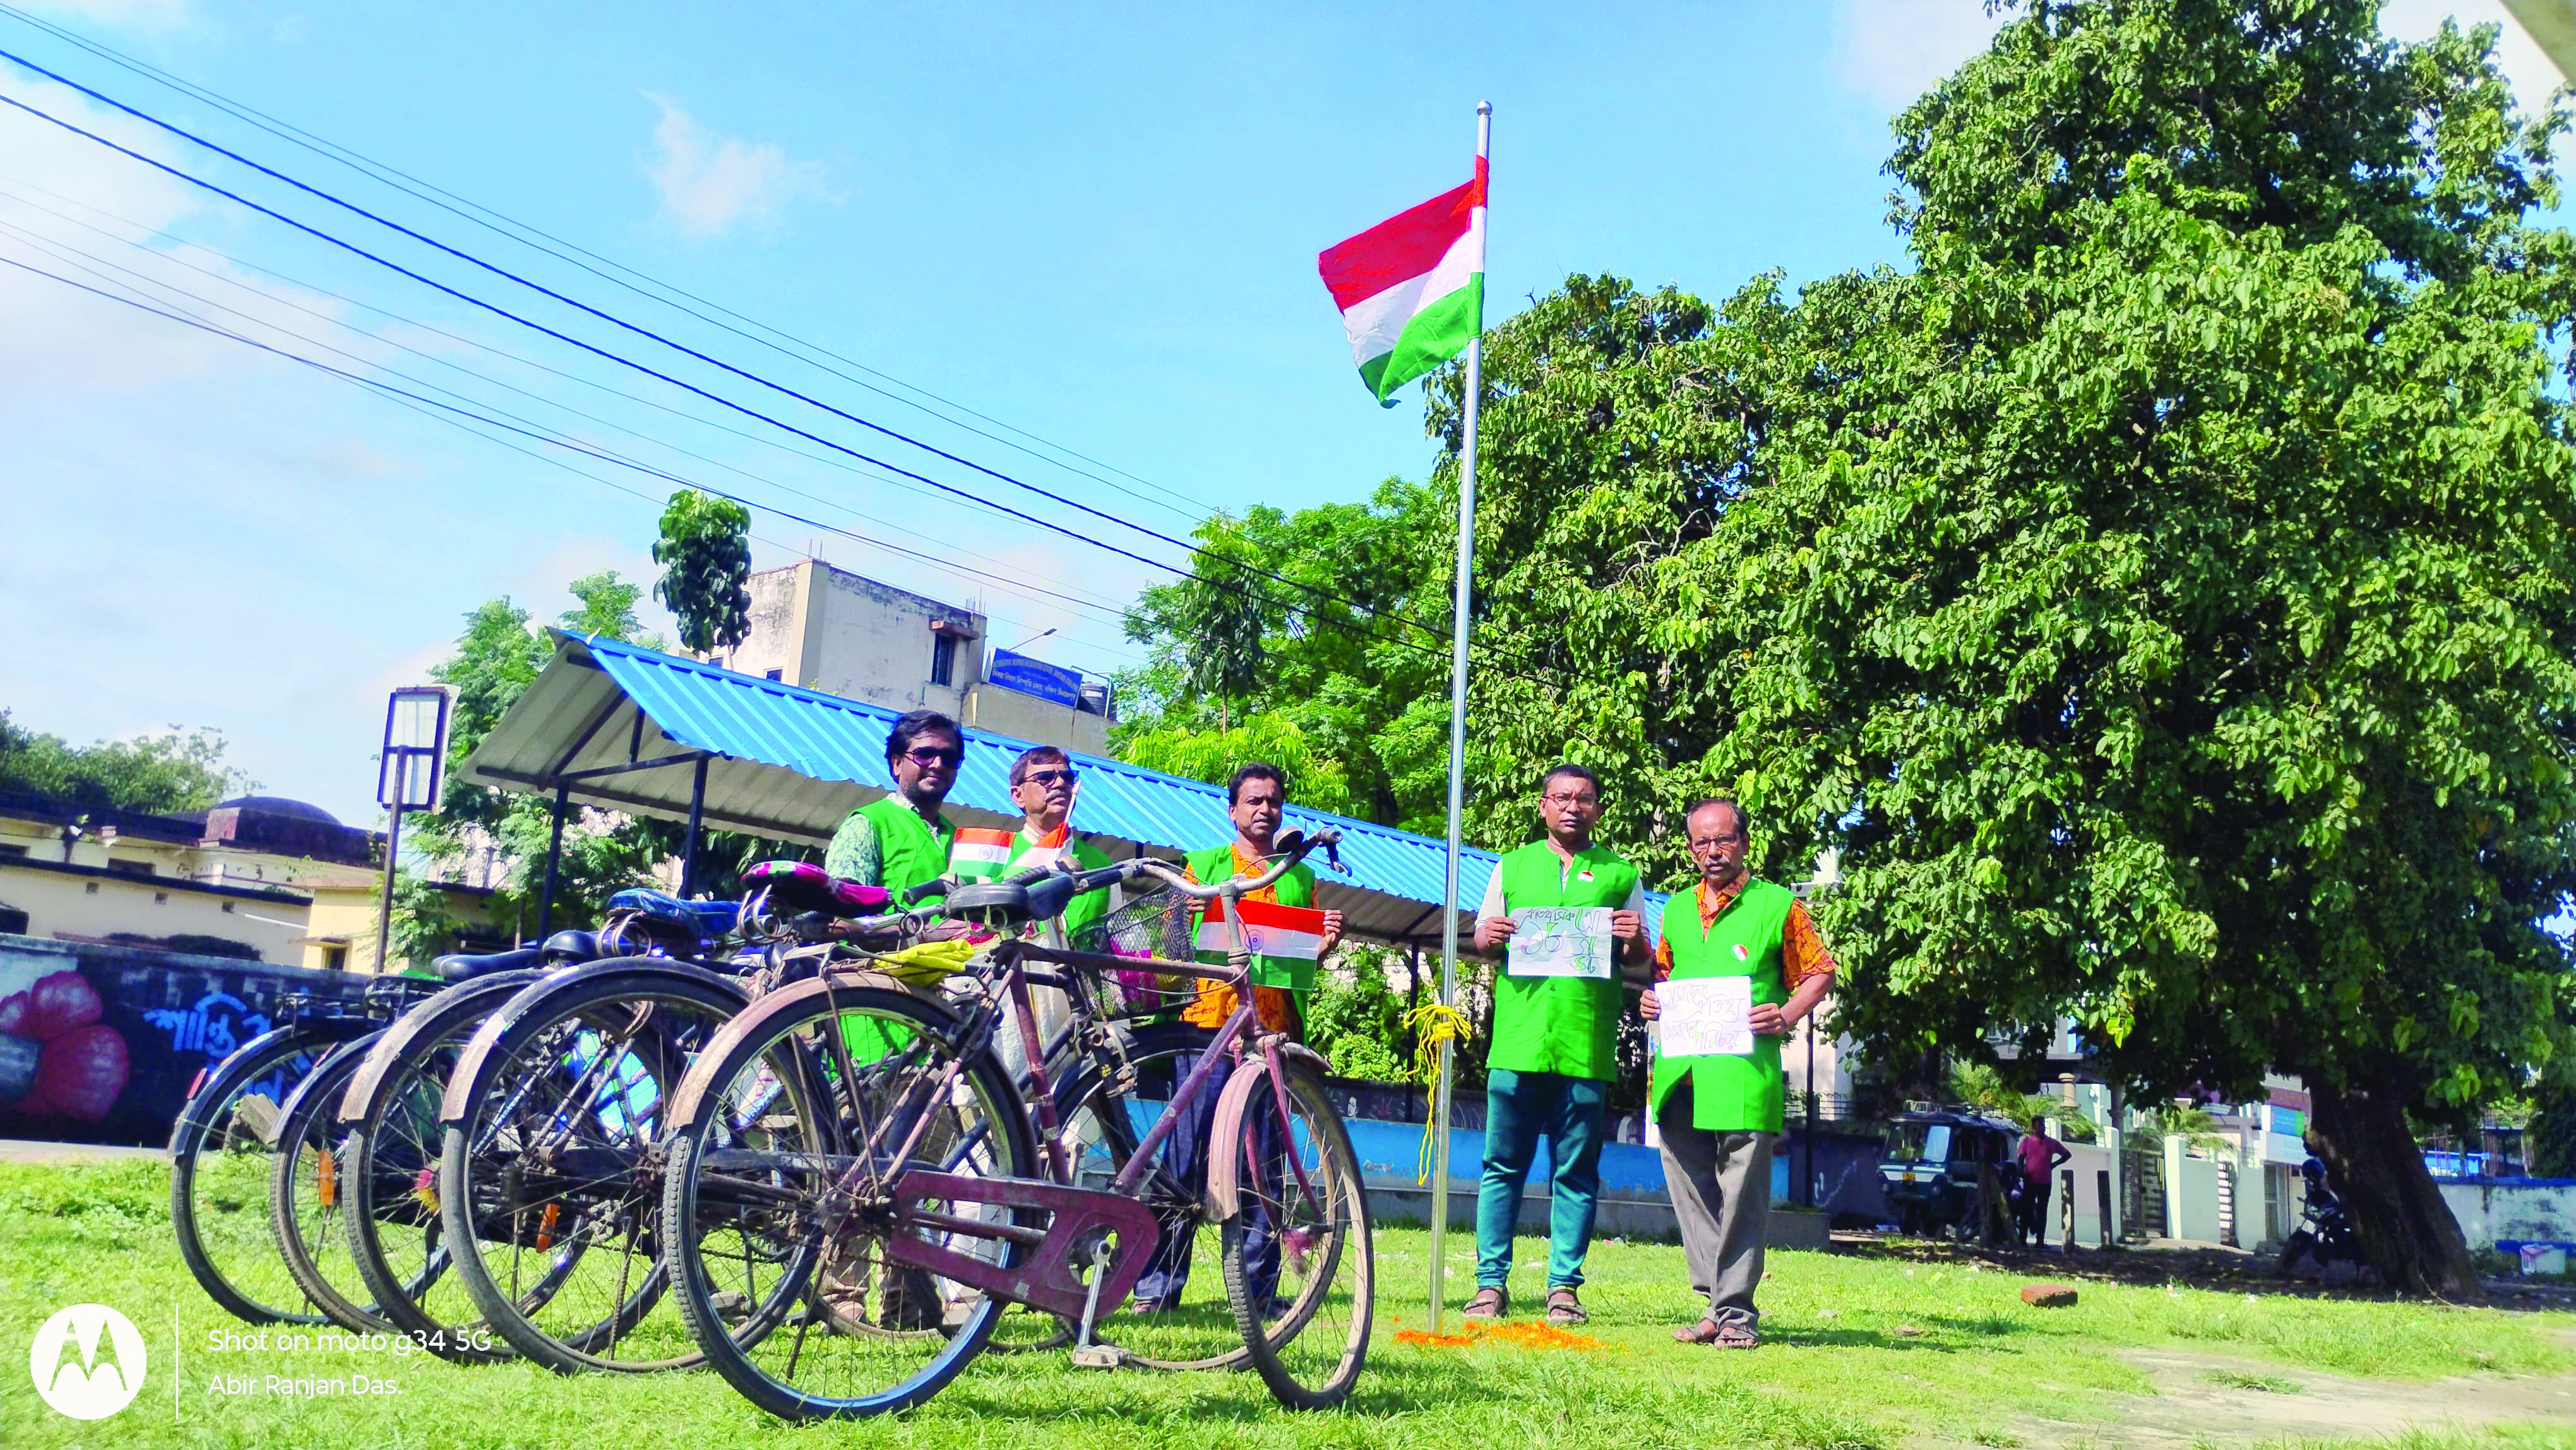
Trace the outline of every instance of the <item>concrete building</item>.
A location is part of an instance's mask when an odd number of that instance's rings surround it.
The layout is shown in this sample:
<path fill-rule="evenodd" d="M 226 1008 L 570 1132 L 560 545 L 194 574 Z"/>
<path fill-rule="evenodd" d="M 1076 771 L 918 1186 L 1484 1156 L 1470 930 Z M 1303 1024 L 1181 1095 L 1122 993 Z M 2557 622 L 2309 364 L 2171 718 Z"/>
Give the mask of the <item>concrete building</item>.
<path fill-rule="evenodd" d="M 201 815 L 156 815 L 90 807 L 52 798 L 0 792 L 0 931 L 72 942 L 156 946 L 321 969 L 374 971 L 382 839 L 374 832 L 342 825 L 316 806 L 274 797 L 239 797 Z M 463 884 L 442 885 L 451 915 L 485 922 L 492 891 Z M 478 945 L 507 945 L 507 930 L 487 930 Z"/>
<path fill-rule="evenodd" d="M 1113 704 L 1106 683 L 989 645 L 987 617 L 970 607 L 948 605 L 810 559 L 750 576 L 750 633 L 741 644 L 703 657 L 728 669 L 901 710 L 924 707 L 941 711 L 969 726 L 1094 754 L 1105 754 Z"/>

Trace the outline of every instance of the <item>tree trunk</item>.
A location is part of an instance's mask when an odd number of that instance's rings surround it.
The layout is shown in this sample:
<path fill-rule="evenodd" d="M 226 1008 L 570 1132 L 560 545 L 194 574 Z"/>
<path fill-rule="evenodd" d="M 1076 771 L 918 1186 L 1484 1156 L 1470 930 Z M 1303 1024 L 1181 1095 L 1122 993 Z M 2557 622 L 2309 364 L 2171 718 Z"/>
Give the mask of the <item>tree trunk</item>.
<path fill-rule="evenodd" d="M 2313 1077 L 2304 1079 L 2313 1101 L 2312 1142 L 2330 1171 L 2330 1186 L 2343 1202 L 2363 1252 L 2388 1287 L 2456 1302 L 2480 1302 L 2484 1297 L 2462 1233 L 2426 1167 L 2405 1119 L 2405 1093 L 2393 1085 L 2348 1084 L 2339 1089 Z"/>

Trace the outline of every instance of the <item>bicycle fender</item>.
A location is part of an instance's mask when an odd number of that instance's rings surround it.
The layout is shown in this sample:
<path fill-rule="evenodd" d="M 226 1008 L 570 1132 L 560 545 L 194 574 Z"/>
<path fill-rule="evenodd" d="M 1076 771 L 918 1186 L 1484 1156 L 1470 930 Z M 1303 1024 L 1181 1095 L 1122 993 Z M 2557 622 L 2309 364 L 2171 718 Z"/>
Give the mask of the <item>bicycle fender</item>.
<path fill-rule="evenodd" d="M 357 1122 L 395 1061 L 451 1007 L 484 1000 L 504 998 L 541 974 L 535 969 L 492 974 L 449 987 L 407 1010 L 385 1029 L 351 1083 L 336 1112 L 338 1122 Z"/>
<path fill-rule="evenodd" d="M 1268 1072 L 1264 1070 L 1236 1072 L 1230 1079 L 1212 1115 L 1209 1130 L 1207 1206 L 1210 1217 L 1221 1219 L 1234 1215 L 1240 1198 L 1240 1154 L 1231 1149 L 1240 1140 L 1248 1104 L 1253 1104 L 1255 1091 L 1269 1086 Z M 1295 1060 L 1320 1076 L 1329 1072 L 1329 1066 L 1321 1056 L 1301 1044 L 1283 1043 L 1280 1052 L 1284 1063 Z M 1267 1110 L 1270 1100 L 1264 1097 L 1259 1103 Z M 1221 1153 L 1218 1144 L 1228 1145 Z"/>
<path fill-rule="evenodd" d="M 943 1001 L 915 991 L 891 976 L 872 971 L 840 970 L 805 979 L 759 997 L 746 1011 L 734 1017 L 700 1050 L 699 1061 L 710 1063 L 724 1059 L 746 1036 L 763 1027 L 772 1011 L 785 1011 L 832 991 L 875 989 L 898 993 L 955 1017 L 955 1010 Z M 709 1086 L 694 1069 L 685 1077 L 665 1108 L 664 1136 L 696 1124 L 707 1107 Z"/>
<path fill-rule="evenodd" d="M 473 1085 L 503 1037 L 541 1006 L 553 992 L 610 972 L 717 987 L 739 994 L 748 1002 L 749 994 L 740 977 L 669 958 L 634 956 L 571 964 L 554 969 L 522 986 L 488 1016 L 476 1030 L 447 1079 L 442 1096 L 438 1121 L 452 1127 L 464 1121 Z"/>

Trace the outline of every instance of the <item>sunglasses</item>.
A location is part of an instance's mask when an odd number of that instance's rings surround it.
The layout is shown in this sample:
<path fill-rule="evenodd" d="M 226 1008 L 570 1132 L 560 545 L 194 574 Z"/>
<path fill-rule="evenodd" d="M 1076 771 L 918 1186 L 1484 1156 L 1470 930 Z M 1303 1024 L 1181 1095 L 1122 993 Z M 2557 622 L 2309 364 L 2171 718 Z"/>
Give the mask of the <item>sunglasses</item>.
<path fill-rule="evenodd" d="M 926 768 L 945 763 L 953 765 L 961 761 L 963 752 L 960 747 L 946 750 L 930 749 L 914 749 L 905 751 L 906 757 L 918 765 Z"/>
<path fill-rule="evenodd" d="M 1076 781 L 1077 775 L 1073 769 L 1032 769 L 1024 778 L 1024 783 L 1033 783 L 1047 788 L 1059 783 L 1070 785 Z"/>

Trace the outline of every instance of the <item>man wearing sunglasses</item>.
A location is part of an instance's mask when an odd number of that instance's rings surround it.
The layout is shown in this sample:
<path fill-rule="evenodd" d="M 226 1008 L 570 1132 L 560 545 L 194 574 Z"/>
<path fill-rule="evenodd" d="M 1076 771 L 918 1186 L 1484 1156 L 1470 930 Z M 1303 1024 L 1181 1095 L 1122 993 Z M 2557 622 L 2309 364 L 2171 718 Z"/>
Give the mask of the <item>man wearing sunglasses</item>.
<path fill-rule="evenodd" d="M 1078 798 L 1079 778 L 1065 750 L 1049 745 L 1037 745 L 1019 755 L 1009 776 L 1013 800 L 1024 811 L 1024 820 L 1013 841 L 1004 868 L 1006 873 L 1033 866 L 1056 866 L 1075 871 L 1099 870 L 1113 864 L 1097 846 L 1070 831 L 1070 815 Z M 1098 940 L 1102 921 L 1122 903 L 1122 892 L 1114 885 L 1078 895 L 1060 918 L 1066 943 L 1079 949 L 1102 950 L 1105 944 Z"/>
<path fill-rule="evenodd" d="M 940 712 L 923 709 L 905 713 L 894 723 L 886 742 L 887 761 L 895 788 L 891 794 L 851 813 L 839 827 L 827 852 L 825 869 L 832 874 L 897 893 L 947 873 L 956 831 L 941 812 L 963 757 L 961 732 L 955 722 Z"/>

